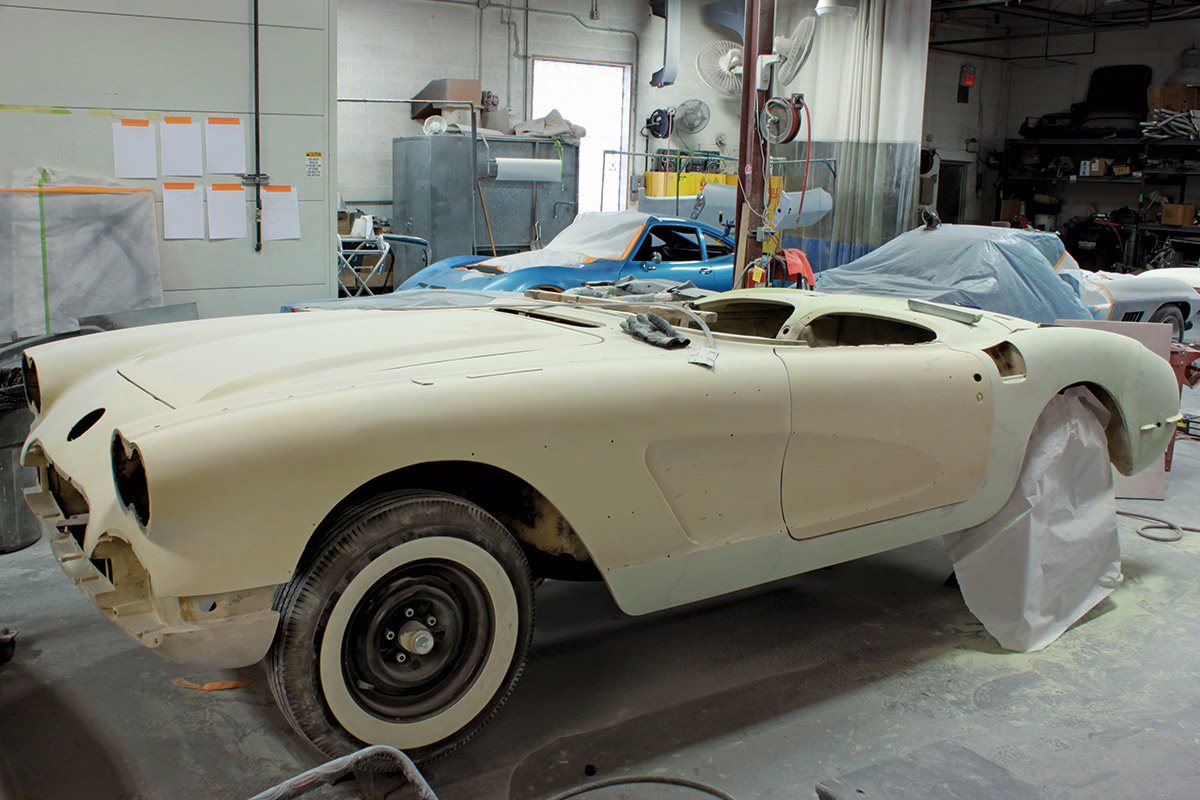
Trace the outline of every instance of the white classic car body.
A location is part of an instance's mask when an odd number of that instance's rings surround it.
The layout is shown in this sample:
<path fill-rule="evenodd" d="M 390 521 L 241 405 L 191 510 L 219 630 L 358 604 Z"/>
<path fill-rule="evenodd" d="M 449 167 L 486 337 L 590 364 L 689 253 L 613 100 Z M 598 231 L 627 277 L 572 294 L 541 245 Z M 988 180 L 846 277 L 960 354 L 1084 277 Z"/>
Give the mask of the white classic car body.
<path fill-rule="evenodd" d="M 22 455 L 42 476 L 29 504 L 43 517 L 62 568 L 117 625 L 146 645 L 178 660 L 220 667 L 240 667 L 261 660 L 276 637 L 283 586 L 348 501 L 388 487 L 433 490 L 461 497 L 490 513 L 520 542 L 536 578 L 595 569 L 626 612 L 641 615 L 970 527 L 992 517 L 1012 492 L 1033 424 L 1050 398 L 1067 386 L 1087 385 L 1113 413 L 1108 433 L 1112 461 L 1124 473 L 1136 472 L 1161 455 L 1178 419 L 1177 384 L 1167 363 L 1125 337 L 937 306 L 915 311 L 901 300 L 780 290 L 752 290 L 715 295 L 697 305 L 718 315 L 712 326 L 718 357 L 713 369 L 690 362 L 689 351 L 655 348 L 620 331 L 620 310 L 538 303 L 516 297 L 478 308 L 395 311 L 347 311 L 216 319 L 113 332 L 35 348 L 27 353 L 27 388 L 37 415 Z M 345 723 L 357 740 L 386 739 L 387 734 Z M 398 747 L 431 744 L 398 737 Z"/>

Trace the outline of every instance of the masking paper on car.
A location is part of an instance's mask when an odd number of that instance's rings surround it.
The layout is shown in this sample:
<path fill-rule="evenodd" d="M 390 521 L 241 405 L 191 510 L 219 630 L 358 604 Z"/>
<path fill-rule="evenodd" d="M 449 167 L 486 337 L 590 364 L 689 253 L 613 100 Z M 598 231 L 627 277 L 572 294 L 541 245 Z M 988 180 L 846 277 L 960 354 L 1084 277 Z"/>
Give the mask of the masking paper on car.
<path fill-rule="evenodd" d="M 636 211 L 625 211 L 616 213 L 586 212 L 579 214 L 575 221 L 556 236 L 544 248 L 490 259 L 481 263 L 485 266 L 494 267 L 506 273 L 531 267 L 550 266 L 580 266 L 590 261 L 600 259 L 622 259 L 629 255 L 649 216 Z"/>
<path fill-rule="evenodd" d="M 125 191 L 109 186 L 63 186 L 50 179 L 40 179 L 43 185 L 0 191 L 0 241 L 0 337 L 11 338 L 77 330 L 77 317 L 163 305 L 154 193 L 149 191 Z"/>
<path fill-rule="evenodd" d="M 1075 388 L 1053 398 L 1035 424 L 1018 481 L 1010 499 L 994 517 L 978 526 L 942 537 L 967 605 L 1005 649 L 1024 652 L 1044 649 L 1111 592 L 1122 580 L 1113 483 L 1104 429 L 1110 414 L 1086 389 Z"/>
<path fill-rule="evenodd" d="M 980 308 L 1050 325 L 1057 319 L 1094 319 L 1094 315 L 1077 294 L 1053 269 L 1065 252 L 1061 240 L 1052 234 L 968 225 L 944 225 L 932 231 L 922 227 L 908 232 L 848 264 L 818 273 L 816 291 L 893 296 Z"/>

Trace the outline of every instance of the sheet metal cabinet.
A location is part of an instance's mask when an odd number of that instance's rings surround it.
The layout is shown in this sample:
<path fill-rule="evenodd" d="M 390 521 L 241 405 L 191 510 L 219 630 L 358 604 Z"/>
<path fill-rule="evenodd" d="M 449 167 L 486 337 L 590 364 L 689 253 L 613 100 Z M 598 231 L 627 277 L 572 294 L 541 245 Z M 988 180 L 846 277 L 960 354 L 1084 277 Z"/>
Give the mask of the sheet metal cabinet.
<path fill-rule="evenodd" d="M 574 220 L 578 206 L 578 146 L 562 144 L 563 178 L 562 182 L 498 181 L 488 175 L 490 161 L 497 158 L 559 158 L 559 150 L 554 140 L 523 137 L 479 137 L 476 148 L 477 168 L 472 170 L 472 149 L 469 135 L 440 135 L 393 138 L 393 227 L 397 232 L 422 237 L 430 242 L 432 261 L 465 254 L 491 254 L 491 241 L 500 255 L 526 250 L 547 242 Z M 407 252 L 397 252 L 397 259 L 404 258 L 405 273 L 420 267 L 421 254 L 414 248 L 406 248 Z"/>

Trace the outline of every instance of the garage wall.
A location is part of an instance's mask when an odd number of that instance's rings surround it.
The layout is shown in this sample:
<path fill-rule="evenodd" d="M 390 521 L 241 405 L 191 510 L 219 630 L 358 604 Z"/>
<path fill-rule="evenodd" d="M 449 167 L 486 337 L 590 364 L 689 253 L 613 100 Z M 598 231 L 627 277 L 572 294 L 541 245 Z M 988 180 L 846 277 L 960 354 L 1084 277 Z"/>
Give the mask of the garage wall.
<path fill-rule="evenodd" d="M 1009 71 L 1007 63 L 996 59 L 930 50 L 926 77 L 923 128 L 923 147 L 935 149 L 943 160 L 970 163 L 964 221 L 975 223 L 990 221 L 994 204 L 993 182 L 997 173 L 980 163 L 989 151 L 1001 149 L 1007 126 L 1007 82 Z M 956 102 L 961 68 L 965 65 L 975 66 L 976 84 L 971 90 L 967 104 Z"/>
<path fill-rule="evenodd" d="M 39 166 L 110 178 L 114 175 L 111 122 L 114 117 L 155 118 L 164 114 L 239 116 L 247 130 L 248 165 L 252 168 L 252 5 L 250 0 L 216 0 L 201 4 L 166 4 L 149 0 L 46 0 L 35 7 L 0 3 L 0 73 L 9 77 L 0 93 L 0 181 L 7 185 L 13 172 Z M 335 120 L 333 108 L 336 14 L 331 0 L 260 0 L 262 167 L 274 184 L 290 184 L 299 188 L 302 240 L 264 243 L 262 253 L 253 252 L 253 238 L 222 241 L 159 241 L 166 303 L 195 301 L 203 317 L 276 311 L 282 303 L 332 294 L 334 278 L 333 227 Z M 306 177 L 306 153 L 323 153 L 322 176 Z M 125 182 L 155 189 L 161 234 L 161 179 Z M 229 176 L 208 175 L 196 183 L 229 182 Z M 28 107 L 53 107 L 61 113 L 38 113 Z M 253 201 L 247 204 L 248 219 L 253 220 Z"/>
<path fill-rule="evenodd" d="M 700 98 L 709 104 L 713 119 L 699 135 L 675 140 L 669 147 L 718 150 L 717 137 L 724 135 L 726 155 L 736 156 L 738 99 L 715 96 L 696 74 L 694 62 L 697 49 L 709 40 L 730 38 L 729 30 L 710 26 L 703 17 L 703 3 L 684 2 L 679 77 L 675 85 L 658 89 L 649 86 L 650 75 L 662 66 L 664 21 L 650 15 L 646 0 L 604 0 L 598 4 L 599 19 L 591 19 L 591 0 L 533 0 L 528 20 L 528 43 L 523 12 L 492 5 L 481 11 L 476 3 L 441 0 L 338 0 L 338 96 L 342 98 L 411 98 L 434 78 L 481 78 L 483 89 L 495 92 L 514 123 L 525 119 L 529 87 L 526 56 L 635 64 L 632 149 L 643 151 L 646 143 L 638 132 L 654 108 L 674 106 L 689 98 Z M 387 215 L 391 204 L 391 138 L 421 134 L 420 123 L 411 120 L 408 106 L 342 103 L 338 107 L 339 131 L 339 189 L 347 203 Z M 651 151 L 668 144 L 651 140 Z M 482 31 L 482 60 L 477 55 Z M 640 159 L 634 172 L 642 172 Z"/>
<path fill-rule="evenodd" d="M 1011 97 L 1007 122 L 1008 135 L 1014 137 L 1025 117 L 1069 110 L 1071 103 L 1085 100 L 1092 72 L 1099 67 L 1126 64 L 1145 64 L 1153 69 L 1153 85 L 1163 84 L 1177 68 L 1179 52 L 1198 41 L 1198 32 L 1196 22 L 1160 23 L 1145 29 L 1101 33 L 1094 36 L 1094 54 L 1092 36 L 1065 37 L 1051 40 L 1051 53 L 1059 54 L 1055 60 L 1034 59 L 1014 61 L 1010 84 Z M 1043 40 L 1013 42 L 1010 53 L 1014 56 L 1038 54 L 1047 46 Z"/>

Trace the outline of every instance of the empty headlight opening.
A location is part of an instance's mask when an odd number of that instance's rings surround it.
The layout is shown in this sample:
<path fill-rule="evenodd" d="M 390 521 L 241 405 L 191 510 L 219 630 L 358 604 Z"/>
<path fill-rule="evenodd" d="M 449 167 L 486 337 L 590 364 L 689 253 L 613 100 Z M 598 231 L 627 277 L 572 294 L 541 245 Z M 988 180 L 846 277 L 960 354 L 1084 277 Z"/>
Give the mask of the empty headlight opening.
<path fill-rule="evenodd" d="M 36 414 L 40 413 L 41 398 L 36 366 L 34 361 L 26 354 L 22 358 L 22 369 L 26 401 L 32 411 Z"/>
<path fill-rule="evenodd" d="M 132 510 L 141 526 L 145 529 L 148 525 L 150 513 L 146 475 L 140 452 L 136 446 L 126 441 L 118 432 L 114 432 L 112 443 L 112 458 L 117 497 L 123 507 Z"/>

